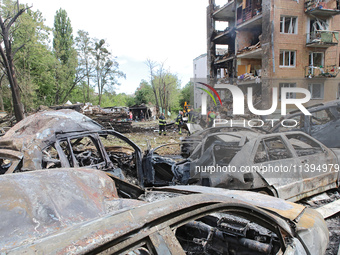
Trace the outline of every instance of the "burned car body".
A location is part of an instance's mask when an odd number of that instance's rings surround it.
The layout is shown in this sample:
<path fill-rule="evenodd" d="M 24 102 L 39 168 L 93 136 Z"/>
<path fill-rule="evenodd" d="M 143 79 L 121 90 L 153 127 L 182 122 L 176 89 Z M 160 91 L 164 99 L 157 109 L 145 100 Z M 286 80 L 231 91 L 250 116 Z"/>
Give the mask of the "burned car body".
<path fill-rule="evenodd" d="M 328 229 L 321 215 L 312 209 L 276 198 L 252 192 L 193 186 L 181 186 L 161 188 L 147 190 L 136 199 L 126 199 L 120 198 L 114 181 L 102 171 L 87 169 L 48 169 L 0 176 L 1 201 L 0 208 L 3 219 L 0 224 L 0 252 L 8 254 L 94 254 L 101 252 L 112 254 L 267 254 L 324 254 L 328 243 Z"/>
<path fill-rule="evenodd" d="M 189 127 L 190 136 L 184 138 L 181 142 L 181 155 L 184 157 L 189 157 L 190 155 L 194 150 L 202 141 L 206 136 L 213 133 L 222 132 L 235 132 L 239 131 L 260 132 L 264 133 L 266 131 L 262 131 L 259 129 L 253 129 L 245 127 L 239 126 L 232 126 L 234 127 L 226 126 L 220 126 L 203 129 L 199 125 L 195 124 L 187 124 L 188 126 L 192 125 L 193 126 L 192 131 L 196 131 L 194 132 L 190 132 L 190 128 Z"/>
<path fill-rule="evenodd" d="M 336 100 L 329 102 L 320 104 L 313 106 L 307 108 L 311 115 L 304 115 L 301 111 L 297 110 L 292 112 L 284 117 L 273 126 L 269 131 L 272 132 L 278 132 L 291 131 L 295 130 L 302 131 L 310 135 L 318 140 L 328 147 L 331 148 L 340 148 L 340 140 L 339 136 L 333 136 L 340 131 L 340 100 Z M 282 127 L 281 122 L 283 120 L 288 120 L 291 119 L 296 120 L 297 126 L 293 128 Z M 292 127 L 294 124 L 292 122 Z"/>
<path fill-rule="evenodd" d="M 50 168 L 89 167 L 109 172 L 124 179 L 126 171 L 137 179 L 137 175 L 142 173 L 141 165 L 142 159 L 142 152 L 140 148 L 130 140 L 121 134 L 113 130 L 106 130 L 96 122 L 85 116 L 75 111 L 69 110 L 59 110 L 57 111 L 49 111 L 39 112 L 24 119 L 9 130 L 0 140 L 0 169 L 1 173 L 9 173 Z M 106 139 L 116 139 L 118 146 L 105 146 L 104 143 Z"/>
<path fill-rule="evenodd" d="M 304 133 L 299 131 L 273 134 L 262 134 L 244 131 L 236 132 L 220 132 L 207 135 L 197 147 L 189 158 L 183 161 L 175 163 L 167 159 L 162 160 L 151 150 L 148 156 L 148 170 L 144 177 L 146 185 L 198 184 L 205 186 L 249 190 L 265 193 L 292 201 L 296 201 L 301 199 L 339 186 L 339 161 L 340 151 L 336 149 L 329 149 L 320 142 Z"/>

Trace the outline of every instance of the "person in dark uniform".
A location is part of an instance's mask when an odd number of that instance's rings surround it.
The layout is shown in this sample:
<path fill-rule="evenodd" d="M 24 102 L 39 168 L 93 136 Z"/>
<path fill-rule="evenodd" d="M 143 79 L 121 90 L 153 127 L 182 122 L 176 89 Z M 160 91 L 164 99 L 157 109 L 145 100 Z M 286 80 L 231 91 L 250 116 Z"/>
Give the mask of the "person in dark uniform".
<path fill-rule="evenodd" d="M 141 109 L 140 116 L 140 121 L 144 121 L 144 114 L 142 110 Z"/>
<path fill-rule="evenodd" d="M 162 135 L 162 132 L 164 132 L 164 136 L 166 136 L 166 121 L 164 115 L 164 114 L 163 112 L 159 118 L 159 135 Z"/>
<path fill-rule="evenodd" d="M 182 130 L 181 130 L 183 123 L 183 112 L 181 111 L 179 111 L 179 113 L 176 119 L 175 125 L 176 124 L 178 127 L 179 131 L 179 135 L 183 134 L 182 133 Z"/>
<path fill-rule="evenodd" d="M 195 115 L 194 114 L 194 110 L 195 109 L 191 108 L 188 114 L 188 123 L 195 123 L 194 120 Z"/>

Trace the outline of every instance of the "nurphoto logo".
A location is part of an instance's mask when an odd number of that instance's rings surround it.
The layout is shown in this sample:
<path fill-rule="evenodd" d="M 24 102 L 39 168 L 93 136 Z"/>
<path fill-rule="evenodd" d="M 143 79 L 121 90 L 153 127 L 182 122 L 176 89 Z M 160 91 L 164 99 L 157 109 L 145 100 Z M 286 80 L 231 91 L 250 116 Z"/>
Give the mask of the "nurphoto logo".
<path fill-rule="evenodd" d="M 281 89 L 281 115 L 287 115 L 287 104 L 292 104 L 296 106 L 303 114 L 307 115 L 311 115 L 309 111 L 303 106 L 303 103 L 307 103 L 311 98 L 309 90 L 303 88 L 283 87 Z M 277 108 L 278 104 L 278 88 L 273 88 L 272 99 L 272 105 L 270 109 L 266 110 L 261 110 L 255 109 L 253 102 L 253 91 L 252 87 L 247 87 L 247 105 L 250 112 L 256 115 L 269 115 L 275 112 Z M 233 115 L 244 115 L 245 109 L 244 95 L 241 89 L 234 85 L 227 84 L 223 84 L 223 89 L 227 89 L 231 92 L 233 101 Z M 222 102 L 220 97 L 216 90 L 211 86 L 205 83 L 201 82 L 196 82 L 210 89 L 217 97 L 222 105 Z M 206 97 L 202 97 L 202 101 L 201 114 L 206 116 L 207 112 L 207 104 Z M 291 93 L 300 93 L 306 95 L 302 98 L 289 98 L 285 95 L 289 95 Z M 206 89 L 201 88 L 197 87 L 206 92 L 213 100 L 216 106 L 216 101 L 213 95 Z"/>

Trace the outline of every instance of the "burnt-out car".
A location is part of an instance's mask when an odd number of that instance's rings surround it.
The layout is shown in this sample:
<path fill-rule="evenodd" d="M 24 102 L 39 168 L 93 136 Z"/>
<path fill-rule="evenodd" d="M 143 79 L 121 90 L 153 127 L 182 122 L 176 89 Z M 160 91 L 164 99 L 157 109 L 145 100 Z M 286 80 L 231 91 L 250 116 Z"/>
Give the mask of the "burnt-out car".
<path fill-rule="evenodd" d="M 337 100 L 319 104 L 307 108 L 311 115 L 306 115 L 299 110 L 294 111 L 283 117 L 268 131 L 274 133 L 275 132 L 298 131 L 302 131 L 310 135 L 318 140 L 328 147 L 331 148 L 340 148 L 340 136 L 334 134 L 340 133 L 340 100 Z M 283 121 L 292 122 L 284 126 L 280 123 Z M 286 127 L 288 126 L 293 126 L 290 128 Z"/>
<path fill-rule="evenodd" d="M 163 157 L 159 157 L 156 150 L 151 150 L 148 156 L 148 169 L 145 179 L 146 185 L 199 184 L 199 185 L 232 189 L 241 189 L 262 192 L 292 201 L 296 201 L 324 191 L 330 189 L 339 187 L 339 163 L 340 149 L 330 149 L 315 139 L 300 131 L 271 134 L 263 134 L 246 131 L 220 132 L 207 135 L 195 149 L 190 157 L 183 161 L 175 162 Z"/>
<path fill-rule="evenodd" d="M 136 199 L 127 199 L 119 197 L 119 190 L 114 180 L 102 171 L 90 169 L 48 169 L 0 176 L 0 210 L 2 218 L 0 225 L 0 254 L 162 254 L 235 254 L 306 254 L 317 255 L 324 254 L 329 240 L 328 229 L 321 215 L 313 209 L 258 193 L 196 186 L 181 186 L 152 189 L 135 193 Z M 124 186 L 122 180 L 119 186 Z"/>
<path fill-rule="evenodd" d="M 253 128 L 253 129 L 247 127 L 237 126 L 220 126 L 203 129 L 199 125 L 195 124 L 188 124 L 188 126 L 193 125 L 192 131 L 191 133 L 189 127 L 190 136 L 184 138 L 181 142 L 181 155 L 184 157 L 188 157 L 207 135 L 214 133 L 221 132 L 230 132 L 245 131 L 254 132 L 265 133 L 265 131 L 263 130 Z"/>
<path fill-rule="evenodd" d="M 138 146 L 126 137 L 119 133 L 113 130 L 106 130 L 96 122 L 82 114 L 72 110 L 58 110 L 56 111 L 47 111 L 39 112 L 28 117 L 18 123 L 7 132 L 4 136 L 0 138 L 0 174 L 33 170 L 54 168 L 85 167 L 89 167 L 109 172 L 123 179 L 128 175 L 132 182 L 137 182 L 138 176 L 142 174 L 142 151 Z M 143 182 L 139 184 L 143 187 Z"/>

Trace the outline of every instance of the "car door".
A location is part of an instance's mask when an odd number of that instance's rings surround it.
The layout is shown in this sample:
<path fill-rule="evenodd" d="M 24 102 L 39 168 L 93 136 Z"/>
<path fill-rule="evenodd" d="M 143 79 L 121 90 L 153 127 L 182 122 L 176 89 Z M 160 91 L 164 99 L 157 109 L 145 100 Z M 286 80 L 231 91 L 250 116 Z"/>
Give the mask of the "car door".
<path fill-rule="evenodd" d="M 288 199 L 295 196 L 301 192 L 302 186 L 302 180 L 301 173 L 294 167 L 298 164 L 296 154 L 292 150 L 291 146 L 289 146 L 280 134 L 267 136 L 263 138 L 259 138 L 255 144 L 254 153 L 252 157 L 253 159 L 254 165 L 258 171 L 259 175 L 268 183 L 268 185 L 273 187 L 277 192 L 278 197 L 285 199 Z"/>
<path fill-rule="evenodd" d="M 301 176 L 303 180 L 303 189 L 297 200 L 323 191 L 331 188 L 336 187 L 337 175 L 335 164 L 337 164 L 336 157 L 332 151 L 322 144 L 316 140 L 309 136 L 303 133 L 296 133 L 286 134 L 287 139 L 295 151 L 295 152 L 298 157 L 298 168 L 301 173 Z"/>
<path fill-rule="evenodd" d="M 97 134 L 86 134 L 82 135 L 76 135 L 59 139 L 55 142 L 54 146 L 58 152 L 58 156 L 60 159 L 66 159 L 67 163 L 70 167 L 90 167 L 95 169 L 106 170 L 108 166 L 109 159 L 102 146 Z M 52 146 L 51 146 L 44 150 L 45 151 L 50 153 Z M 65 163 L 61 165 L 63 168 Z M 63 162 L 66 160 L 60 160 Z"/>

